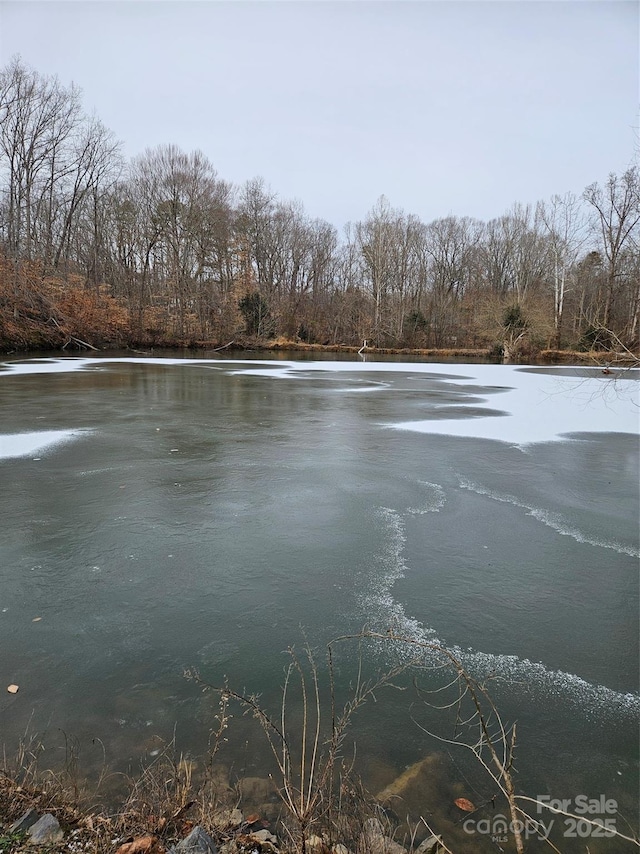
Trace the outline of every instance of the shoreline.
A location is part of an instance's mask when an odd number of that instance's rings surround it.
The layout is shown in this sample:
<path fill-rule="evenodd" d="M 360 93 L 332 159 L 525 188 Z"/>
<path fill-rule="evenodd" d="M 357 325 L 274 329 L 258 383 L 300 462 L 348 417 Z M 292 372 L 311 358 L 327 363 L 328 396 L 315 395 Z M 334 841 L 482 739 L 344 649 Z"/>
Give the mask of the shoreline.
<path fill-rule="evenodd" d="M 63 347 L 48 347 L 17 349 L 0 348 L 0 355 L 26 358 L 42 358 L 43 354 L 72 355 L 83 353 L 111 354 L 115 352 L 132 353 L 144 356 L 157 356 L 159 352 L 210 352 L 230 354 L 234 352 L 315 353 L 335 353 L 355 356 L 407 356 L 413 358 L 422 358 L 429 362 L 456 361 L 471 359 L 482 363 L 497 364 L 506 363 L 500 358 L 496 358 L 494 352 L 488 348 L 459 348 L 455 349 L 417 348 L 357 347 L 343 344 L 335 345 L 313 344 L 284 340 L 241 340 L 221 346 L 212 341 L 166 342 L 146 346 L 137 342 L 130 344 L 115 343 L 105 345 L 99 348 L 77 344 L 70 351 Z M 576 364 L 583 365 L 627 367 L 637 366 L 640 356 L 604 351 L 584 351 L 553 349 L 546 349 L 522 358 L 513 360 L 508 364 L 537 365 Z"/>

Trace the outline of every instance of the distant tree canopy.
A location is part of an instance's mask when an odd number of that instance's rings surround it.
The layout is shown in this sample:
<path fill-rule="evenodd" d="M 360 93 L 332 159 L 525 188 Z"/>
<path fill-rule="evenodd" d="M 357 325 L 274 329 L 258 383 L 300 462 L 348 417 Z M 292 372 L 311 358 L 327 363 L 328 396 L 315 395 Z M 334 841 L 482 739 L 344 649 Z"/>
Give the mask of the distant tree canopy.
<path fill-rule="evenodd" d="M 127 162 L 111 132 L 82 109 L 80 90 L 34 71 L 16 57 L 0 73 L 0 248 L 7 262 L 2 265 L 1 301 L 17 323 L 38 281 L 56 281 L 58 289 L 76 287 L 110 298 L 127 316 L 126 335 L 133 341 L 226 342 L 239 335 L 300 339 L 313 343 L 406 347 L 492 347 L 509 335 L 512 348 L 602 346 L 614 336 L 629 347 L 638 347 L 640 302 L 640 178 L 637 166 L 587 187 L 581 198 L 568 193 L 534 205 L 515 205 L 491 222 L 450 215 L 427 223 L 392 206 L 382 195 L 362 220 L 348 225 L 341 236 L 329 222 L 308 217 L 301 203 L 282 200 L 258 177 L 238 187 L 222 179 L 203 152 L 185 153 L 172 144 L 150 149 Z"/>

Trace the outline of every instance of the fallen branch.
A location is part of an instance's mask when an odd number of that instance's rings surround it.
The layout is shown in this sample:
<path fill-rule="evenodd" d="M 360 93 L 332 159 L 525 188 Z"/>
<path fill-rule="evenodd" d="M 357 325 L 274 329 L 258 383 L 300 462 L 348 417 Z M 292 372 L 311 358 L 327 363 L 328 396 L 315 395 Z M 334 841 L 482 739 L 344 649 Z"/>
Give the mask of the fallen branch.
<path fill-rule="evenodd" d="M 99 349 L 90 344 L 79 339 L 73 336 L 70 336 L 69 339 L 61 349 L 65 350 L 68 345 L 72 343 L 76 344 L 79 348 L 83 348 L 92 350 L 98 352 Z"/>

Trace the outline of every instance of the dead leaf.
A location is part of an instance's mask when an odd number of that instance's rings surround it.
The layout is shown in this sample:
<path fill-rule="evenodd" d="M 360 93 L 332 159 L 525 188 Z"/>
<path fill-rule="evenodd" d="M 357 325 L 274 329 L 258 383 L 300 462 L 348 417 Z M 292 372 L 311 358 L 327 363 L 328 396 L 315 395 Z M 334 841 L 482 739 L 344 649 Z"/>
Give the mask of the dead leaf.
<path fill-rule="evenodd" d="M 454 801 L 454 803 L 457 807 L 464 811 L 470 812 L 475 811 L 476 807 L 472 802 L 465 798 L 459 798 Z"/>
<path fill-rule="evenodd" d="M 42 620 L 42 618 L 43 617 L 39 616 L 32 619 L 32 622 L 37 622 Z"/>
<path fill-rule="evenodd" d="M 185 804 L 175 811 L 171 817 L 173 821 L 181 820 L 186 813 L 196 802 L 192 800 Z"/>
<path fill-rule="evenodd" d="M 256 823 L 261 820 L 260 819 L 260 815 L 256 813 L 249 815 L 245 820 L 248 825 L 251 825 Z"/>
<path fill-rule="evenodd" d="M 7 691 L 12 694 L 17 694 L 19 690 L 19 686 L 15 684 L 11 684 L 7 687 Z"/>
<path fill-rule="evenodd" d="M 125 843 L 117 849 L 116 854 L 165 854 L 165 850 L 156 836 L 150 835 L 138 838 L 129 843 Z"/>

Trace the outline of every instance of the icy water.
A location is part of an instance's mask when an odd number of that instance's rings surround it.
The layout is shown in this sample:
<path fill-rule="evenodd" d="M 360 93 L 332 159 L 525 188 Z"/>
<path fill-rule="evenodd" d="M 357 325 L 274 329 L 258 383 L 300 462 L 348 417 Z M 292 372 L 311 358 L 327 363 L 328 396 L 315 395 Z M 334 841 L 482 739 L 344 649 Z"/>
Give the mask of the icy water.
<path fill-rule="evenodd" d="M 307 641 L 318 650 L 332 638 L 367 627 L 450 646 L 476 677 L 490 676 L 503 718 L 519 723 L 518 775 L 527 792 L 573 799 L 580 794 L 616 799 L 620 815 L 637 827 L 639 590 L 638 376 L 628 372 L 613 380 L 592 369 L 386 362 L 113 358 L 5 361 L 0 367 L 0 684 L 21 686 L 0 702 L 0 737 L 10 750 L 27 728 L 54 741 L 61 731 L 87 746 L 100 739 L 109 756 L 135 762 L 175 735 L 181 749 L 204 750 L 214 705 L 183 677 L 184 668 L 197 667 L 205 679 L 262 694 L 265 704 L 277 701 L 287 646 Z M 471 785 L 455 749 L 444 748 L 413 725 L 404 694 L 386 695 L 362 717 L 360 764 L 374 787 L 432 751 L 445 750 L 451 771 Z M 260 763 L 253 743 L 236 762 L 249 774 Z M 347 684 L 355 672 L 345 660 L 338 676 Z M 568 840 L 562 850 L 584 850 L 584 839 Z"/>

